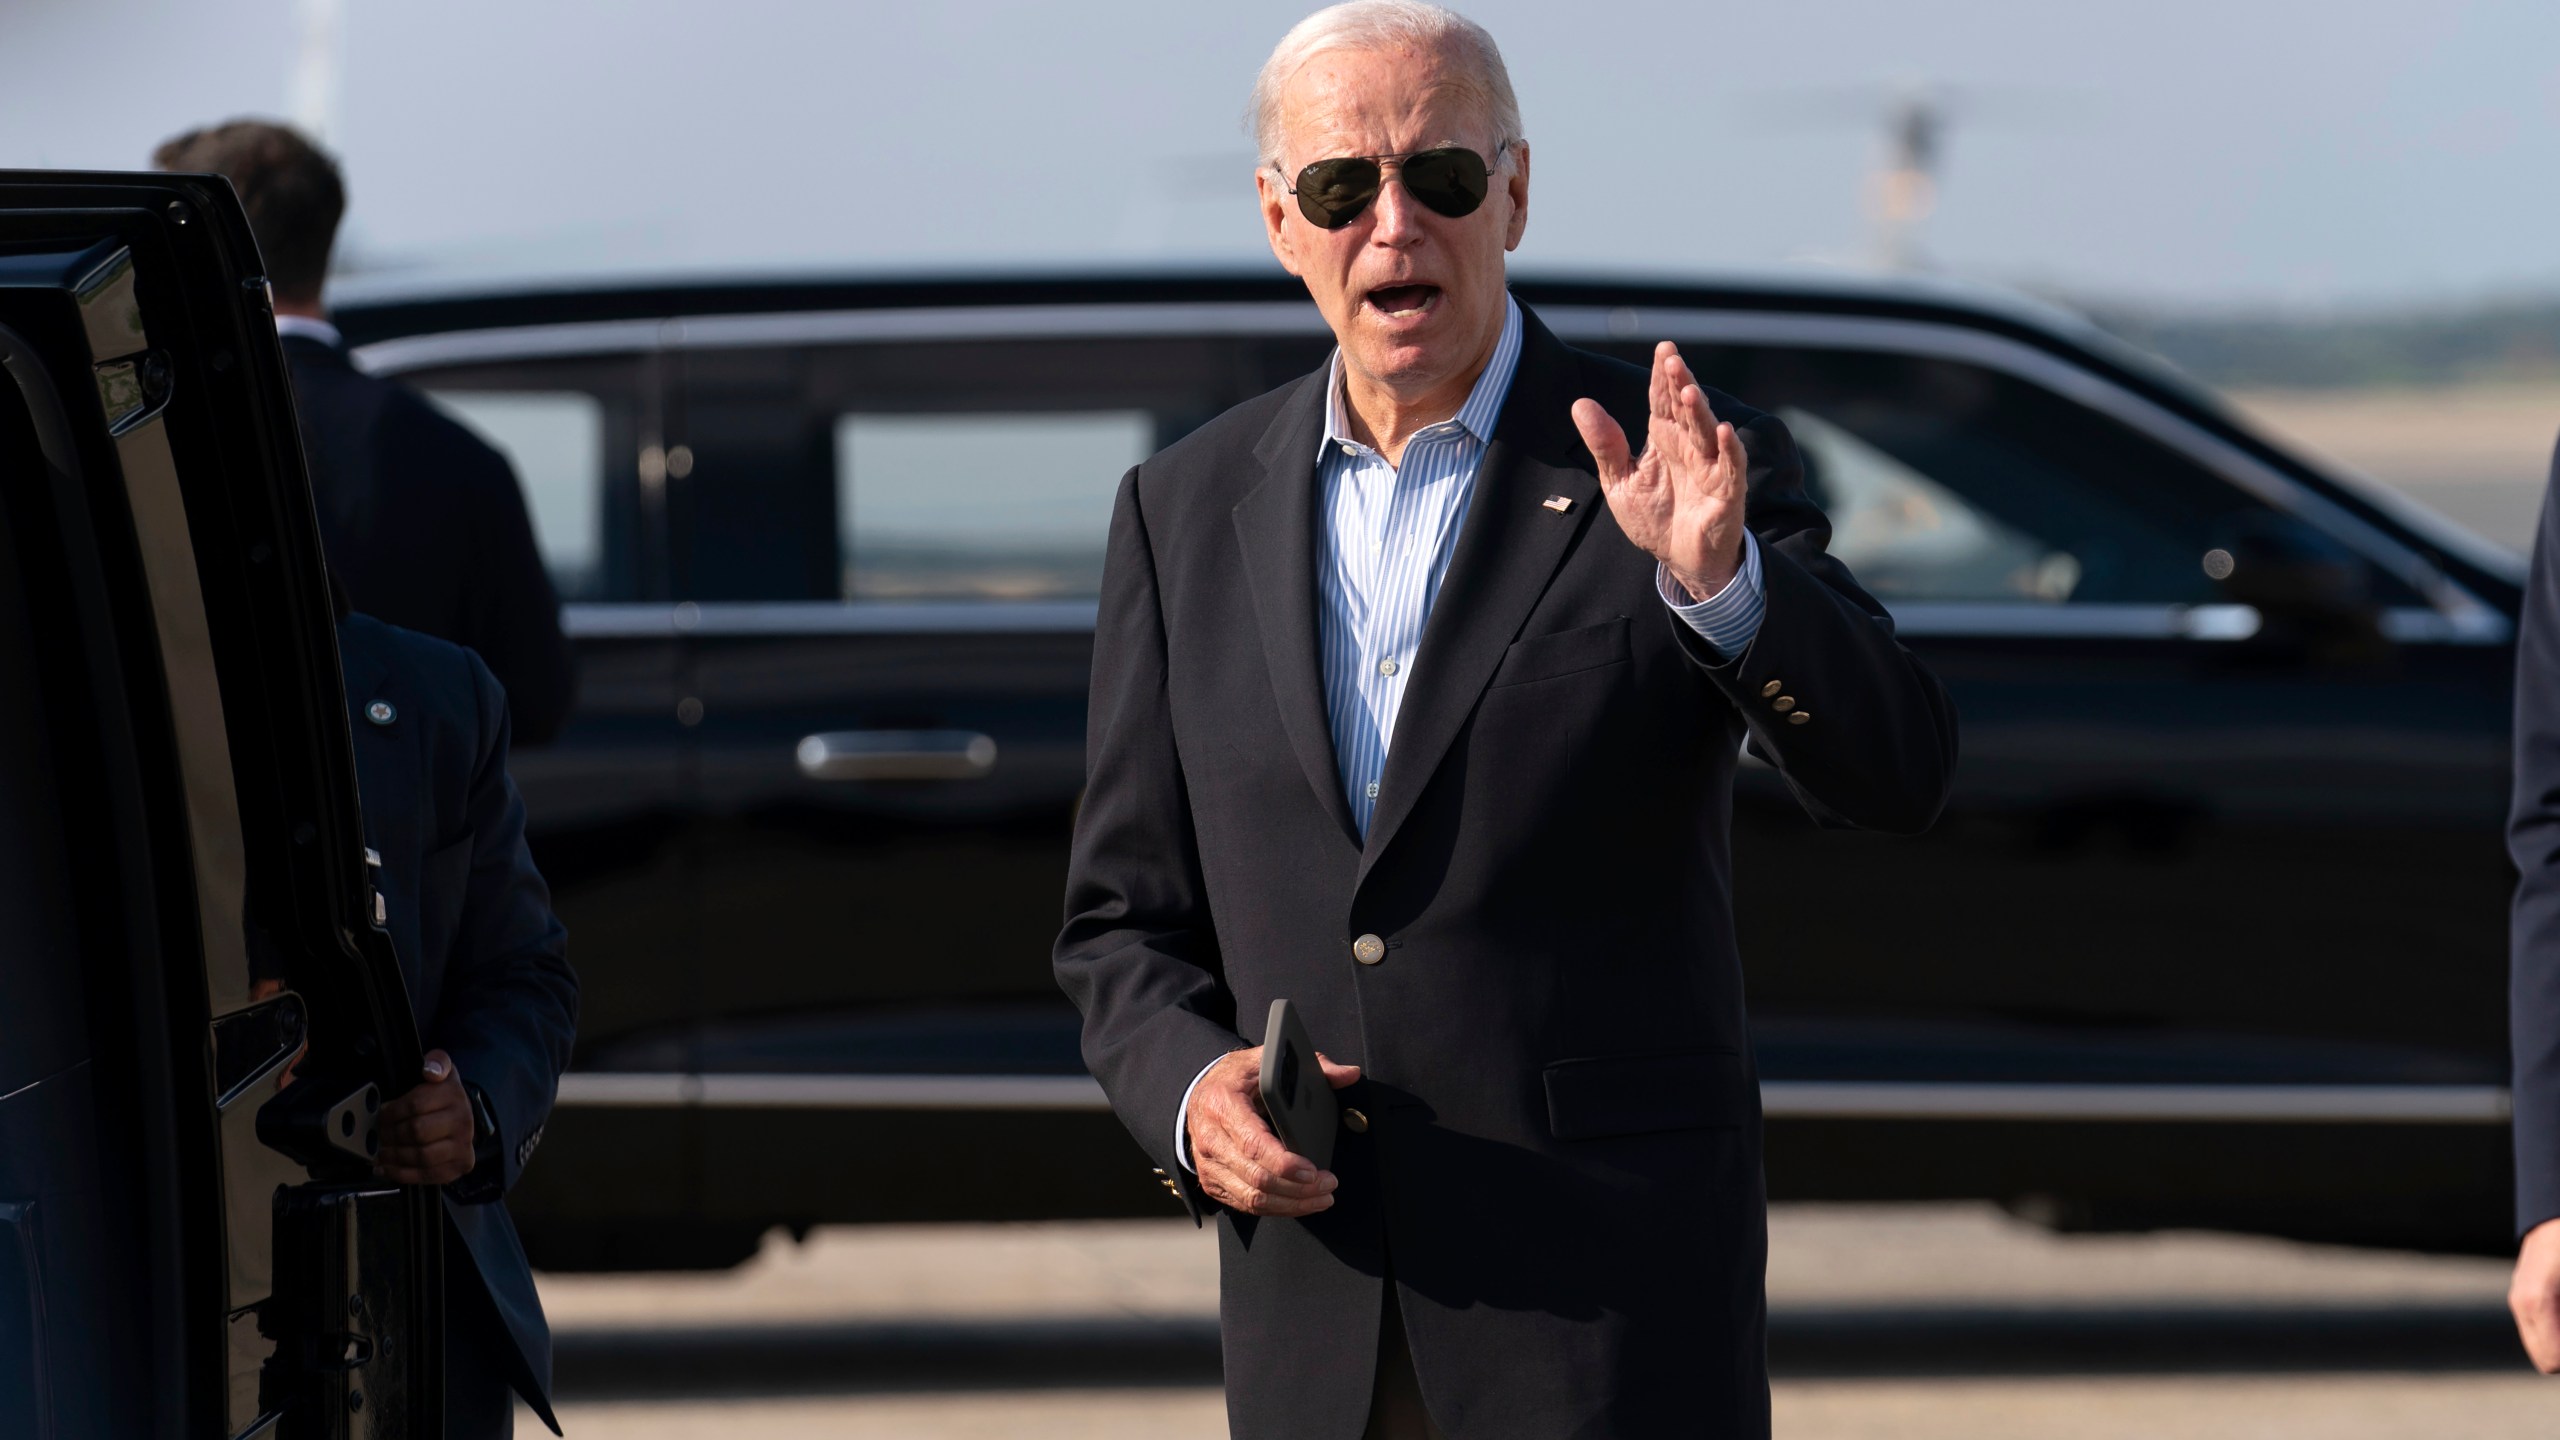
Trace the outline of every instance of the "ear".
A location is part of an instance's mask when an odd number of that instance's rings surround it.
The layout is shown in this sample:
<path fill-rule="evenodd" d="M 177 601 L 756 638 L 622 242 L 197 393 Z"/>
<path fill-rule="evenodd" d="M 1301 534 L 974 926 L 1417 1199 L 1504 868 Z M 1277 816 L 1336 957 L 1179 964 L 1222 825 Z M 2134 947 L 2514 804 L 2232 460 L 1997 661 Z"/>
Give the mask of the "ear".
<path fill-rule="evenodd" d="M 1256 171 L 1257 194 L 1266 229 L 1266 238 L 1275 257 L 1288 274 L 1303 278 L 1303 271 L 1294 254 L 1294 235 L 1287 223 L 1288 210 L 1296 203 L 1283 186 L 1278 173 L 1266 164 Z"/>
<path fill-rule="evenodd" d="M 1517 250 L 1524 233 L 1527 220 L 1530 156 L 1528 143 L 1524 140 L 1514 143 L 1514 162 L 1505 183 L 1505 189 L 1511 204 L 1505 239 L 1505 251 Z"/>

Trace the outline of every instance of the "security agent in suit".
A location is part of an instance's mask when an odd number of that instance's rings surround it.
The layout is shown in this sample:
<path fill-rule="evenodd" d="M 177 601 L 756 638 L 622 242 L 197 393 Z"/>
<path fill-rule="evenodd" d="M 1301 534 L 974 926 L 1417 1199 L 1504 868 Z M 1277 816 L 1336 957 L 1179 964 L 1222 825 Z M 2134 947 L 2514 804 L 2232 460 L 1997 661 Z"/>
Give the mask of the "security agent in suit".
<path fill-rule="evenodd" d="M 2517 659 L 2513 792 L 2508 844 L 2520 877 L 2512 908 L 2510 986 L 2513 1133 L 2519 1254 L 2511 1285 L 2510 1306 L 2531 1361 L 2544 1373 L 2560 1373 L 2560 452 L 2555 455 L 2525 593 Z"/>
<path fill-rule="evenodd" d="M 560 624 L 559 602 L 542 563 L 518 479 L 504 457 L 408 387 L 358 371 L 321 305 L 322 286 L 345 200 L 335 163 L 290 128 L 245 119 L 176 137 L 154 152 L 160 169 L 222 173 L 241 195 L 268 270 L 327 555 L 360 612 L 476 650 L 506 689 L 518 745 L 544 745 L 562 729 L 575 699 L 574 663 Z"/>
<path fill-rule="evenodd" d="M 1698 385 L 1668 344 L 1647 371 L 1567 347 L 1505 293 L 1502 259 L 1525 228 L 1529 158 L 1498 52 L 1471 23 L 1411 0 L 1373 0 L 1311 16 L 1275 50 L 1257 92 L 1263 209 L 1274 253 L 1307 284 L 1340 343 L 1328 367 L 1226 414 L 1130 472 L 1116 503 L 1098 622 L 1084 797 L 1054 969 L 1084 1015 L 1083 1056 L 1192 1213 L 1218 1213 L 1229 1424 L 1242 1437 L 1766 1435 L 1764 1216 L 1758 1099 L 1730 909 L 1730 783 L 1746 739 L 1820 821 L 1909 833 L 1932 823 L 1952 778 L 1956 724 L 1946 696 L 1836 559 L 1783 424 Z M 1260 1021 L 1278 996 L 1300 1006 L 1344 1105 L 1330 1173 L 1281 1147 L 1253 1103 Z"/>
<path fill-rule="evenodd" d="M 487 666 L 471 651 L 349 611 L 341 600 L 339 637 L 368 846 L 379 854 L 387 922 L 427 1050 L 421 1083 L 383 1109 L 378 1168 L 387 1180 L 443 1186 L 447 1220 L 446 1435 L 489 1437 L 512 1434 L 514 1392 L 557 1432 L 549 1404 L 550 1339 L 530 1268 L 502 1199 L 539 1144 L 573 1040 L 579 987 L 565 957 L 566 933 L 524 844 L 524 807 L 508 775 L 508 701 Z"/>

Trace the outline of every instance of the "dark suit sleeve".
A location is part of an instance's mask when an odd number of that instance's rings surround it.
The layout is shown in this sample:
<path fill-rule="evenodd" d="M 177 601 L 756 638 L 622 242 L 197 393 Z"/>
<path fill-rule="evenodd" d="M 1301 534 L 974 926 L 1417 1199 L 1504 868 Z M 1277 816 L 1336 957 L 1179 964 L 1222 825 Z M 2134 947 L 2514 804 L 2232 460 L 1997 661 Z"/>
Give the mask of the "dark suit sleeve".
<path fill-rule="evenodd" d="M 1801 803 L 1820 821 L 1899 833 L 1918 833 L 1934 822 L 1951 786 L 1957 751 L 1957 716 L 1940 682 L 1895 639 L 1891 618 L 1829 551 L 1830 522 L 1805 492 L 1801 455 L 1783 422 L 1718 394 L 1709 398 L 1718 413 L 1736 421 L 1750 461 L 1747 523 L 1760 543 L 1766 608 L 1759 632 L 1740 657 L 1723 657 L 1666 607 L 1661 617 L 1708 679 L 1732 701 L 1750 729 L 1752 746 L 1781 772 Z M 1772 704 L 1779 695 L 1794 697 L 1792 710 L 1780 713 Z"/>
<path fill-rule="evenodd" d="M 525 809 L 507 771 L 508 723 L 504 693 L 475 656 L 471 668 L 479 721 L 466 810 L 471 851 L 465 900 L 444 978 L 439 1011 L 428 1027 L 428 1042 L 452 1054 L 463 1080 L 486 1094 L 497 1117 L 502 1164 L 500 1190 L 513 1187 L 546 1122 L 574 1041 L 578 985 L 565 957 L 566 931 L 552 910 L 547 884 L 534 865 L 525 842 Z"/>
<path fill-rule="evenodd" d="M 471 583 L 465 591 L 469 612 L 463 642 L 478 652 L 504 686 L 516 743 L 530 747 L 549 743 L 565 724 L 575 700 L 576 684 L 573 657 L 562 629 L 559 600 L 542 561 L 518 479 L 502 454 L 486 450 L 473 491 L 475 504 L 470 523 Z"/>
<path fill-rule="evenodd" d="M 1247 1043 L 1233 1029 L 1234 1002 L 1223 981 L 1169 709 L 1166 646 L 1156 571 L 1134 469 L 1120 487 L 1112 522 L 1097 626 L 1088 722 L 1088 784 L 1075 827 L 1062 932 L 1052 955 L 1056 977 L 1084 1015 L 1083 1058 L 1142 1147 L 1179 1183 L 1197 1218 L 1199 1193 L 1171 1150 L 1182 1095 L 1203 1066 Z"/>
<path fill-rule="evenodd" d="M 2513 791 L 2508 837 L 2511 856 L 2520 873 L 2511 923 L 2510 1016 L 2517 1226 L 2519 1235 L 2560 1215 L 2560 488 L 2547 488 L 2522 611 L 2515 692 Z M 2560 487 L 2560 455 L 2555 455 L 2553 487 Z"/>

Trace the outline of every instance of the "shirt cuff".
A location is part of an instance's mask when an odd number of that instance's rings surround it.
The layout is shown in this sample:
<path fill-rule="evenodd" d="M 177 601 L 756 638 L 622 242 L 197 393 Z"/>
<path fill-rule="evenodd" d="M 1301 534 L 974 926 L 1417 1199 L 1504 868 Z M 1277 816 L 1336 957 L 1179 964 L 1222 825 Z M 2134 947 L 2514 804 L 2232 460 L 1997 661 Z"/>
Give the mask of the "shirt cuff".
<path fill-rule="evenodd" d="M 1666 566 L 1657 563 L 1657 590 L 1666 605 L 1725 659 L 1747 650 L 1761 625 L 1766 607 L 1760 554 L 1755 535 L 1745 531 L 1742 564 L 1733 578 L 1716 594 L 1703 601 L 1691 601 L 1688 592 L 1670 574 Z"/>
<path fill-rule="evenodd" d="M 1198 1085 L 1216 1065 L 1226 1057 L 1221 1055 L 1200 1070 L 1187 1087 L 1177 1110 L 1174 1153 L 1181 1168 L 1187 1173 L 1196 1174 L 1188 1142 L 1187 1116 L 1189 1103 Z"/>

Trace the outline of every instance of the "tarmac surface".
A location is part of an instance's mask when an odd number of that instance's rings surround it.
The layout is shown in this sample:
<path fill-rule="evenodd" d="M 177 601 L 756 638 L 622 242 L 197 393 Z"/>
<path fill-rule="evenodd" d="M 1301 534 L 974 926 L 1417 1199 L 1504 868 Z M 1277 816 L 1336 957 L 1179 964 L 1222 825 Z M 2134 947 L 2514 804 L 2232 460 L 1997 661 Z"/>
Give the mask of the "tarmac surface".
<path fill-rule="evenodd" d="M 2221 1235 L 2056 1236 L 1982 1206 L 1781 1206 L 1772 1212 L 1771 1351 L 1778 1435 L 1806 1440 L 2046 1437 L 2546 1437 L 2560 1432 L 2560 1387 L 2524 1367 L 2503 1310 L 2505 1268 L 2499 1261 L 2361 1252 Z M 543 1293 L 557 1331 L 560 1414 L 571 1435 L 617 1440 L 744 1436 L 1222 1436 L 1213 1241 L 1179 1220 L 1008 1226 L 888 1227 L 819 1231 L 801 1244 L 777 1234 L 749 1265 L 712 1275 L 546 1276 Z"/>

